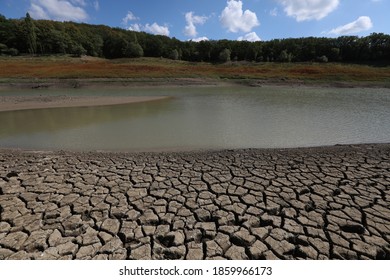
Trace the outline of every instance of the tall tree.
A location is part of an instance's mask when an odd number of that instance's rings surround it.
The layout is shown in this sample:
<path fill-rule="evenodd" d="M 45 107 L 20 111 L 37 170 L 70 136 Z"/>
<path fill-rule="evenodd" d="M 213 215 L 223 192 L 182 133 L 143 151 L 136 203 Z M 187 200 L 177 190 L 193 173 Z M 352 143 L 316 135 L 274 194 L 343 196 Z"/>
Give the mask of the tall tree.
<path fill-rule="evenodd" d="M 222 50 L 219 55 L 219 58 L 220 62 L 229 62 L 231 59 L 231 53 L 230 49 L 229 49 L 225 48 L 227 49 Z"/>
<path fill-rule="evenodd" d="M 29 53 L 33 55 L 36 54 L 37 50 L 37 38 L 35 30 L 35 26 L 33 20 L 30 15 L 31 14 L 27 13 L 25 19 L 26 33 L 27 45 Z"/>

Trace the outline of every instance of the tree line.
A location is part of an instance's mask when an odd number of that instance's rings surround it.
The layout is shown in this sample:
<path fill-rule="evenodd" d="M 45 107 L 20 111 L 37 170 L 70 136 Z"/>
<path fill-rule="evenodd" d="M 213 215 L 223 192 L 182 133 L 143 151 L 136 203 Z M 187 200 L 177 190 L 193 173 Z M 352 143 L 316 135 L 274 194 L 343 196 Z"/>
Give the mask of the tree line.
<path fill-rule="evenodd" d="M 164 36 L 132 31 L 100 25 L 92 25 L 83 23 L 65 22 L 60 22 L 49 20 L 33 20 L 28 13 L 25 18 L 17 19 L 8 19 L 0 14 L 0 55 L 13 55 L 25 54 L 38 55 L 69 54 L 77 56 L 85 55 L 108 58 L 139 57 L 158 57 L 197 62 L 201 61 L 214 63 L 232 61 L 277 62 L 340 62 L 378 64 L 386 65 L 390 64 L 390 35 L 379 33 L 373 33 L 367 37 L 349 36 L 342 36 L 337 38 L 315 37 L 279 39 L 255 42 L 226 40 L 214 40 L 197 42 L 191 41 L 181 41 L 177 39 Z"/>

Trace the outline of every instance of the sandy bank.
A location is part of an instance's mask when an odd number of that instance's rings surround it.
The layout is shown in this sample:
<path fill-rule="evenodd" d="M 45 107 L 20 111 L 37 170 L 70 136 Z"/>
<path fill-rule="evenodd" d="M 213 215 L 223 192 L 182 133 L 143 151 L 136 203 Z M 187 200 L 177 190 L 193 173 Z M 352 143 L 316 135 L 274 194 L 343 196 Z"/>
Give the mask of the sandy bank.
<path fill-rule="evenodd" d="M 84 78 L 78 79 L 0 79 L 0 92 L 3 91 L 23 89 L 32 89 L 36 90 L 45 89 L 75 89 L 82 88 L 86 89 L 103 88 L 107 89 L 124 88 L 147 87 L 204 87 L 237 86 L 236 85 L 253 87 L 272 86 L 303 87 L 307 86 L 312 87 L 356 88 L 389 88 L 390 84 L 385 82 L 353 81 L 306 81 L 298 79 L 271 78 L 257 79 L 231 79 L 225 78 L 221 79 L 211 78 L 94 78 L 92 79 Z"/>
<path fill-rule="evenodd" d="M 155 101 L 170 98 L 165 96 L 143 96 L 121 97 L 84 96 L 55 96 L 44 95 L 40 96 L 0 96 L 0 111 L 8 111 L 32 109 L 57 108 L 66 107 L 75 107 L 98 106 L 116 105 L 142 102 Z"/>
<path fill-rule="evenodd" d="M 0 79 L 0 91 L 24 89 L 32 89 L 36 90 L 43 89 L 74 89 L 83 88 L 87 89 L 102 88 L 108 89 L 136 87 L 186 87 L 219 86 L 235 84 L 234 81 L 208 78 L 149 78 L 96 78 L 88 79 L 90 78 L 68 79 L 31 79 L 27 78 L 19 79 Z"/>

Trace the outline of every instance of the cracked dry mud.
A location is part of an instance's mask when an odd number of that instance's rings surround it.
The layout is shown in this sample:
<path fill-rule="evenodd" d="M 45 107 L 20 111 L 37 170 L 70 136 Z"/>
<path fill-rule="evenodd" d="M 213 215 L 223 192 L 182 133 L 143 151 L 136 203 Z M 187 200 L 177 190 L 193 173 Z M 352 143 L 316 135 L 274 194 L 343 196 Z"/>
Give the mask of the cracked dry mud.
<path fill-rule="evenodd" d="M 249 259 L 390 259 L 390 144 L 377 145 L 339 146 L 325 148 L 273 150 L 245 150 L 210 152 L 164 153 L 148 153 L 142 154 L 0 151 L 0 259 Z"/>

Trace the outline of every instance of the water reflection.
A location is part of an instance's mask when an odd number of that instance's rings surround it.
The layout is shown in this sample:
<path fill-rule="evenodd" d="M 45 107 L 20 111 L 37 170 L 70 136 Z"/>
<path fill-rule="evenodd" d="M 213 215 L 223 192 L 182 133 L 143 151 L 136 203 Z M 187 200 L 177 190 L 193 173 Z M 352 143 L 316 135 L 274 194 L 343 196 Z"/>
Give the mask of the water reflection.
<path fill-rule="evenodd" d="M 162 111 L 169 110 L 169 100 L 156 100 L 148 103 L 144 102 L 137 104 L 129 104 L 109 106 L 83 107 L 57 108 L 12 111 L 0 112 L 1 127 L 0 136 L 14 136 L 20 134 L 38 133 L 41 132 L 55 132 L 73 128 L 78 128 L 96 124 L 101 124 L 119 121 L 125 119 L 129 120 L 135 118 L 140 118 L 152 114 L 157 114 Z"/>

